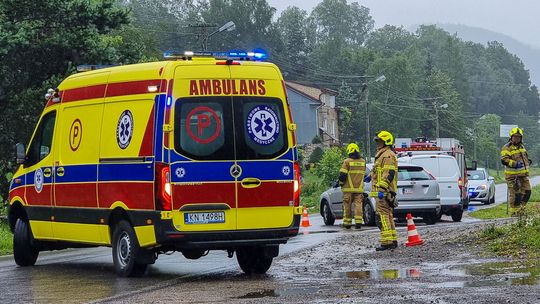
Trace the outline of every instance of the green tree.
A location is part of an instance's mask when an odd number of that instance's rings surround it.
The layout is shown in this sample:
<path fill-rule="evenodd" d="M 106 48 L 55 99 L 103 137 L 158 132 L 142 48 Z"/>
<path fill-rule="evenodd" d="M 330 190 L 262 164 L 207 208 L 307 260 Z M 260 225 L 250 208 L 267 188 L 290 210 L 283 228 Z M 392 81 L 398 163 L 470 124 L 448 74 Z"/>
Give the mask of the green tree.
<path fill-rule="evenodd" d="M 323 185 L 330 185 L 334 181 L 336 181 L 339 175 L 339 171 L 342 163 L 345 157 L 344 152 L 341 148 L 337 147 L 332 147 L 334 148 L 327 149 L 322 156 L 321 160 L 319 162 L 318 166 L 315 167 L 315 173 L 322 181 Z"/>
<path fill-rule="evenodd" d="M 0 175 L 4 176 L 5 172 L 13 170 L 11 159 L 13 147 L 16 142 L 27 142 L 45 102 L 43 98 L 47 88 L 56 87 L 63 78 L 74 71 L 75 65 L 92 63 L 97 64 L 115 64 L 137 62 L 141 56 L 140 52 L 126 48 L 126 42 L 119 33 L 123 26 L 129 23 L 129 11 L 112 0 L 97 1 L 85 0 L 72 0 L 28 1 L 0 0 L 0 84 L 0 166 Z M 0 193 L 4 194 L 7 190 L 7 183 L 1 181 L 0 186 Z"/>
<path fill-rule="evenodd" d="M 320 163 L 319 162 L 323 156 L 324 152 L 321 147 L 316 147 L 310 155 L 309 159 L 309 163 L 314 164 Z"/>

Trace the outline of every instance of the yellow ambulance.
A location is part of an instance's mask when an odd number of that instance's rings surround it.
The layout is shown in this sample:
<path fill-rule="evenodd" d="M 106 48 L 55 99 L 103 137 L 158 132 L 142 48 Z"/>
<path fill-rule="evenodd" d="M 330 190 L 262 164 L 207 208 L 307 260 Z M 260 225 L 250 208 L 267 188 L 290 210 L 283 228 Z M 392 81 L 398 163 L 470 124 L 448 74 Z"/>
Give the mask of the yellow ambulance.
<path fill-rule="evenodd" d="M 261 61 L 266 55 L 258 52 L 233 52 L 227 53 L 187 52 L 179 55 L 166 54 L 166 61 L 104 68 L 86 67 L 93 70 L 74 74 L 46 94 L 47 102 L 27 149 L 21 143 L 16 146 L 19 167 L 10 184 L 9 224 L 14 234 L 14 255 L 16 263 L 21 266 L 34 265 L 40 251 L 76 247 L 111 246 L 115 270 L 119 276 L 140 276 L 163 252 L 180 251 L 188 259 L 198 259 L 211 250 L 225 250 L 231 258 L 235 253 L 241 269 L 247 273 L 265 273 L 279 252 L 279 246 L 298 233 L 301 211 L 299 204 L 300 187 L 295 132 L 282 75 L 274 64 Z"/>

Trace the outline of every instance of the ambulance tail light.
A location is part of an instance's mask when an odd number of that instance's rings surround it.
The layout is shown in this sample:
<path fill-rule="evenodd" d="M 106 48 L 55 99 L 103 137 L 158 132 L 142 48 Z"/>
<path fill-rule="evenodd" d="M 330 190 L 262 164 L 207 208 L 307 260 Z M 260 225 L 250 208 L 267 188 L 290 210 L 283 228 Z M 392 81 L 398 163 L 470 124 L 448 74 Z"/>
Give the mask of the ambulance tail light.
<path fill-rule="evenodd" d="M 298 162 L 294 162 L 294 205 L 295 207 L 299 206 L 300 200 L 300 190 L 301 186 L 300 183 L 300 168 Z"/>
<path fill-rule="evenodd" d="M 156 200 L 155 204 L 156 210 L 161 210 L 168 211 L 172 210 L 171 199 L 170 169 L 169 165 L 164 163 L 156 163 L 155 169 L 156 181 Z"/>

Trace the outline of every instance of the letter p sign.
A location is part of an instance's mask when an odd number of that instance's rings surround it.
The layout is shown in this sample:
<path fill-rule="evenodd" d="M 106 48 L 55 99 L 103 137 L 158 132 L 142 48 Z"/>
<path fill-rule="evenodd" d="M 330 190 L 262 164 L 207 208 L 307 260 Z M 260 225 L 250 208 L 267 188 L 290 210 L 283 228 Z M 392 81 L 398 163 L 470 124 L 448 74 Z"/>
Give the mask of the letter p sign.
<path fill-rule="evenodd" d="M 72 124 L 70 129 L 69 140 L 69 144 L 72 151 L 76 151 L 79 147 L 82 140 L 82 124 L 80 120 L 79 119 L 75 119 Z"/>
<path fill-rule="evenodd" d="M 210 116 L 207 114 L 198 114 L 197 119 L 198 137 L 202 137 L 204 129 L 208 128 L 209 127 L 211 123 Z"/>

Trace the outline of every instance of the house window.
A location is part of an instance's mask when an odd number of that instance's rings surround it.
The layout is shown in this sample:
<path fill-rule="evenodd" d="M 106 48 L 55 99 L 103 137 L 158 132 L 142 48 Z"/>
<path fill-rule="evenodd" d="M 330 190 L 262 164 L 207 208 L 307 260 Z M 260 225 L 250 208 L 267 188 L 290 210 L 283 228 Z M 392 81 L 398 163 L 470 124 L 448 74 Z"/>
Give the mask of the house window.
<path fill-rule="evenodd" d="M 335 121 L 334 120 L 330 121 L 332 122 L 332 131 L 331 132 L 332 136 L 335 136 Z"/>
<path fill-rule="evenodd" d="M 327 120 L 326 117 L 323 121 L 323 125 L 322 129 L 325 130 L 327 130 Z"/>

